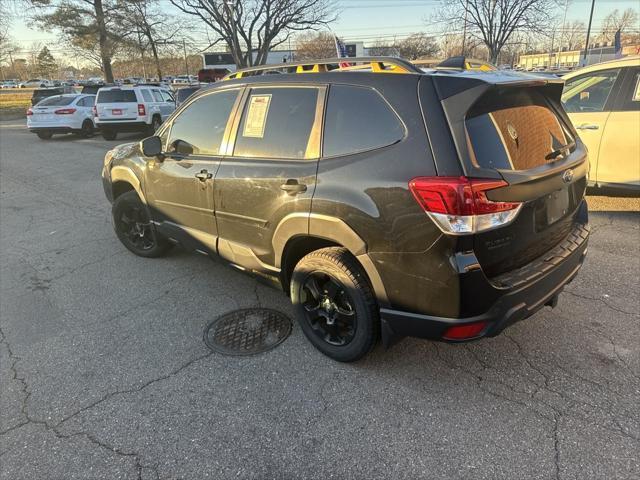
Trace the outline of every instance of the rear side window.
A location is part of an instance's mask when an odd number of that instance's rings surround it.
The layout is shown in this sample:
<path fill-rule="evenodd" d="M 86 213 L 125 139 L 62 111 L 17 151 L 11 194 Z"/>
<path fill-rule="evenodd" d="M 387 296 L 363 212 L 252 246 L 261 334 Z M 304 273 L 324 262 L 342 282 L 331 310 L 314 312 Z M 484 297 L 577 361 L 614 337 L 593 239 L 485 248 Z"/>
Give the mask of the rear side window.
<path fill-rule="evenodd" d="M 404 126 L 391 108 L 378 92 L 370 88 L 340 85 L 333 85 L 330 89 L 325 121 L 323 156 L 328 157 L 349 154 L 378 148 L 390 145 L 399 141 L 404 137 L 405 131 Z"/>
<path fill-rule="evenodd" d="M 305 159 L 310 140 L 311 133 L 315 118 L 318 93 L 318 88 L 288 88 L 259 88 L 253 89 L 246 103 L 238 132 L 234 150 L 234 156 L 292 159 Z"/>
<path fill-rule="evenodd" d="M 153 102 L 152 97 L 148 89 L 142 89 L 141 91 L 143 98 L 145 102 Z"/>
<path fill-rule="evenodd" d="M 175 118 L 171 127 L 168 145 L 168 150 L 187 155 L 215 155 L 219 153 L 219 149 L 222 141 L 228 118 L 238 94 L 238 90 L 229 90 L 202 96 L 192 103 Z"/>
<path fill-rule="evenodd" d="M 468 113 L 465 123 L 471 150 L 472 162 L 477 166 L 483 168 L 515 170 L 526 170 L 540 166 L 554 160 L 561 160 L 556 151 L 561 150 L 566 154 L 573 145 L 573 138 L 542 93 L 531 88 L 490 93 L 484 96 Z"/>
<path fill-rule="evenodd" d="M 45 99 L 38 103 L 38 106 L 64 106 L 69 105 L 73 102 L 76 97 L 52 96 L 54 97 L 49 97 Z"/>
<path fill-rule="evenodd" d="M 136 103 L 137 101 L 135 93 L 133 90 L 101 90 L 98 94 L 96 103 Z"/>

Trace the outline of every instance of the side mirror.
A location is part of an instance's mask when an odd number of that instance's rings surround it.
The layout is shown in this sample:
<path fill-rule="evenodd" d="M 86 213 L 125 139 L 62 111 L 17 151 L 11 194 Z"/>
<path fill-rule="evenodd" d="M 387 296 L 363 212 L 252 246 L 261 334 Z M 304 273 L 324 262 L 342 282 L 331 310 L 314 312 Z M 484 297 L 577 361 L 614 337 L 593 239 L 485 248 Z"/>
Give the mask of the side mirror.
<path fill-rule="evenodd" d="M 141 147 L 143 154 L 147 157 L 158 157 L 162 155 L 162 142 L 159 136 L 151 136 L 141 141 Z"/>

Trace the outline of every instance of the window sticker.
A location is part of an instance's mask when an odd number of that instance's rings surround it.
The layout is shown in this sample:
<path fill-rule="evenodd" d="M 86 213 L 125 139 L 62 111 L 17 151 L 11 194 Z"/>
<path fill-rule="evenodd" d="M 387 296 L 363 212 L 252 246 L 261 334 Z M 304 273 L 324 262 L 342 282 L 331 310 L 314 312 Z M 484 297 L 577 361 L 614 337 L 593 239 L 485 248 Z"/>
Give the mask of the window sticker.
<path fill-rule="evenodd" d="M 252 95 L 250 99 L 249 107 L 245 121 L 243 136 L 246 137 L 263 138 L 269 108 L 272 95 L 270 94 L 265 94 L 263 95 Z"/>

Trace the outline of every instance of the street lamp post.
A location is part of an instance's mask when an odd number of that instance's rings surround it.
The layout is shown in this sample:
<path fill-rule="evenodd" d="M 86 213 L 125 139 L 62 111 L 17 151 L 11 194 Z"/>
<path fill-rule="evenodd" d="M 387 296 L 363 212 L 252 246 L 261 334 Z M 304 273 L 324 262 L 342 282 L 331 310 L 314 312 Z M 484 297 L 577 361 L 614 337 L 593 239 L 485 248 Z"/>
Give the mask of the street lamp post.
<path fill-rule="evenodd" d="M 592 0 L 589 20 L 586 38 L 585 48 L 584 52 L 583 61 L 583 66 L 586 66 L 587 62 L 587 56 L 589 44 L 590 34 L 592 23 L 593 14 L 594 10 L 595 0 Z"/>

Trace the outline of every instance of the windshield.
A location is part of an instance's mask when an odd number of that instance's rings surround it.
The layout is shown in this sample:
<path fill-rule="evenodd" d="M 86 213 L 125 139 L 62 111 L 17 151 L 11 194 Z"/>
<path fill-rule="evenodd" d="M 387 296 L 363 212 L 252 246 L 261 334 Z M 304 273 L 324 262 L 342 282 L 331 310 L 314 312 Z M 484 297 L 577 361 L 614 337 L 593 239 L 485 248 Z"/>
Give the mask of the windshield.
<path fill-rule="evenodd" d="M 95 103 L 136 103 L 137 101 L 135 93 L 133 90 L 103 90 L 98 93 L 97 102 Z"/>

